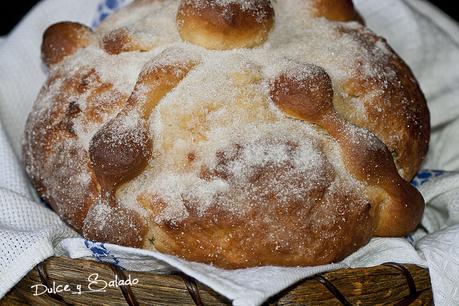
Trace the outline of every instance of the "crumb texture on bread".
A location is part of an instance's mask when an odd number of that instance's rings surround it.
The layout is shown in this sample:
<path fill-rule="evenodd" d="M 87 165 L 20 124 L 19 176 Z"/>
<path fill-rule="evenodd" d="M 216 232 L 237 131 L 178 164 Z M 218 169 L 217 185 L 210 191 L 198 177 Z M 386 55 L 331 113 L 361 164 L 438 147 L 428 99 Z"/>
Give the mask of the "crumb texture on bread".
<path fill-rule="evenodd" d="M 44 35 L 42 56 L 49 69 L 49 77 L 40 92 L 27 121 L 23 150 L 26 170 L 38 192 L 66 222 L 90 239 L 155 250 L 226 268 L 241 268 L 265 265 L 298 266 L 326 264 L 340 260 L 368 242 L 372 236 L 402 236 L 415 229 L 422 216 L 425 201 L 409 182 L 418 170 L 427 150 L 430 130 L 428 109 L 423 95 L 411 71 L 384 40 L 365 28 L 351 1 L 299 0 L 137 0 L 108 18 L 95 31 L 76 23 L 61 23 L 51 26 Z"/>

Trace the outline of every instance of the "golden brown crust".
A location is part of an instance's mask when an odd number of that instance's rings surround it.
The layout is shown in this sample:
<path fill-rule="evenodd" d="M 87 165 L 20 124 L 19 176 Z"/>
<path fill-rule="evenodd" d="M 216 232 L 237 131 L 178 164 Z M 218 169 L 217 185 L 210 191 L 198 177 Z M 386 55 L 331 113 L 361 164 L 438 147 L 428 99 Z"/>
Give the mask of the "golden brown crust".
<path fill-rule="evenodd" d="M 102 198 L 114 206 L 118 205 L 115 196 L 116 189 L 122 184 L 132 180 L 144 170 L 152 156 L 152 150 L 153 142 L 148 121 L 150 115 L 161 99 L 177 85 L 197 63 L 189 57 L 169 63 L 161 63 L 162 59 L 167 58 L 172 51 L 166 49 L 156 58 L 146 64 L 125 107 L 111 120 L 104 125 L 92 138 L 89 149 L 89 155 L 93 169 L 100 186 Z M 126 124 L 133 116 L 137 121 L 133 124 Z M 186 51 L 182 51 L 182 56 L 186 54 Z"/>
<path fill-rule="evenodd" d="M 314 10 L 314 15 L 317 17 L 324 17 L 330 20 L 335 21 L 356 21 L 363 24 L 363 19 L 355 9 L 352 0 L 311 0 Z"/>
<path fill-rule="evenodd" d="M 286 19 L 273 30 L 274 10 L 268 0 L 202 0 L 164 1 L 138 0 L 105 22 L 93 35 L 90 29 L 76 23 L 63 23 L 50 27 L 44 36 L 43 59 L 51 67 L 50 74 L 27 121 L 23 154 L 27 172 L 38 192 L 64 220 L 89 239 L 151 249 L 226 268 L 240 268 L 264 265 L 302 266 L 324 264 L 340 260 L 368 242 L 372 236 L 401 236 L 416 228 L 425 205 L 419 193 L 407 182 L 419 168 L 426 151 L 429 138 L 429 116 L 425 100 L 410 70 L 385 42 L 356 23 L 334 23 L 320 17 L 338 21 L 360 20 L 351 1 L 310 1 L 313 6 L 305 5 L 298 9 L 311 24 L 305 36 L 294 13 L 294 29 Z M 175 22 L 182 39 L 209 49 L 223 50 L 258 46 L 268 39 L 261 48 L 221 52 L 211 51 L 181 42 Z M 326 56 L 329 47 L 346 65 Z M 275 4 L 285 16 L 287 7 Z M 283 71 L 284 60 L 291 64 Z"/>
<path fill-rule="evenodd" d="M 141 45 L 139 42 L 135 41 L 133 37 L 129 33 L 126 28 L 119 28 L 108 33 L 103 37 L 102 41 L 102 45 L 106 52 L 110 54 L 118 54 L 124 52 L 140 51 L 144 51 L 149 50 L 149 48 Z"/>
<path fill-rule="evenodd" d="M 341 30 L 359 40 L 363 48 L 370 50 L 377 44 L 381 45 L 390 56 L 390 61 L 384 65 L 387 71 L 396 72 L 395 77 L 389 80 L 377 76 L 369 78 L 362 72 L 365 68 L 363 63 L 359 64 L 357 75 L 341 84 L 342 89 L 347 95 L 345 100 L 363 97 L 371 92 L 381 92 L 377 95 L 373 95 L 364 102 L 367 114 L 363 120 L 354 116 L 348 102 L 338 99 L 334 101 L 338 112 L 347 120 L 356 125 L 371 130 L 387 146 L 392 155 L 401 176 L 408 182 L 412 179 L 420 167 L 427 153 L 430 134 L 430 118 L 426 100 L 411 70 L 383 39 L 366 30 Z"/>
<path fill-rule="evenodd" d="M 71 55 L 80 48 L 83 48 L 89 45 L 94 39 L 91 29 L 88 27 L 79 23 L 71 22 L 62 22 L 51 25 L 43 35 L 43 40 L 41 48 L 43 61 L 49 66 L 59 63 L 64 57 Z"/>
<path fill-rule="evenodd" d="M 343 153 L 347 169 L 358 179 L 367 184 L 367 196 L 375 211 L 375 235 L 382 236 L 398 236 L 405 235 L 414 230 L 421 220 L 424 208 L 423 198 L 415 188 L 399 176 L 390 153 L 384 144 L 372 134 L 362 130 L 357 132 L 335 112 L 333 105 L 333 95 L 332 82 L 328 75 L 322 68 L 312 65 L 304 65 L 296 69 L 308 72 L 306 76 L 293 78 L 285 75 L 280 75 L 272 82 L 271 91 L 271 96 L 275 104 L 290 116 L 316 124 L 327 131 L 339 144 Z"/>
<path fill-rule="evenodd" d="M 177 15 L 177 25 L 182 39 L 209 49 L 223 50 L 239 48 L 250 48 L 259 45 L 265 41 L 274 22 L 274 11 L 269 0 L 254 0 L 246 1 L 247 9 L 236 1 L 222 4 L 217 1 L 205 0 L 183 0 L 180 5 Z"/>
<path fill-rule="evenodd" d="M 143 241 L 148 231 L 148 228 L 143 217 L 137 213 L 119 206 L 116 206 L 110 210 L 110 218 L 105 218 L 102 222 L 98 217 L 99 213 L 88 213 L 84 225 L 77 229 L 87 238 L 96 241 L 104 241 L 125 246 L 141 248 L 144 242 Z M 93 209 L 96 207 L 94 204 Z"/>
<path fill-rule="evenodd" d="M 282 182 L 288 175 L 290 164 L 285 166 L 274 169 L 269 165 L 257 168 L 250 182 L 250 186 L 265 196 L 244 204 L 251 209 L 237 218 L 215 205 L 203 215 L 199 215 L 190 202 L 188 207 L 190 216 L 181 222 L 166 222 L 153 224 L 150 228 L 144 247 L 149 248 L 153 246 L 160 251 L 172 254 L 194 261 L 203 262 L 230 269 L 269 265 L 296 266 L 316 265 L 339 261 L 353 252 L 360 246 L 368 242 L 372 235 L 374 221 L 369 203 L 362 201 L 360 195 L 353 189 L 343 193 L 333 187 L 333 182 L 340 178 L 329 163 L 322 166 L 321 173 L 321 183 L 316 184 L 305 199 L 290 199 L 281 204 L 274 192 L 270 193 L 269 187 L 274 179 L 281 184 L 292 184 L 299 188 L 303 183 L 301 178 L 296 178 L 295 182 Z M 233 161 L 241 158 L 243 147 L 237 146 L 238 150 L 231 156 L 222 155 L 214 169 L 210 169 L 204 174 L 206 181 L 218 178 L 226 180 L 232 185 L 232 173 L 227 168 Z M 151 209 L 153 221 L 161 213 L 165 203 L 157 197 L 146 195 L 140 199 L 143 206 Z M 291 144 L 291 155 L 298 154 L 295 144 Z"/>
<path fill-rule="evenodd" d="M 224 213 L 212 212 L 212 216 L 205 218 L 194 216 L 179 224 L 162 224 L 153 228 L 147 237 L 154 237 L 154 245 L 159 251 L 179 256 L 188 260 L 202 262 L 229 269 L 271 265 L 276 266 L 307 266 L 325 264 L 343 259 L 368 242 L 372 234 L 372 219 L 369 213 L 370 205 L 356 209 L 352 197 L 344 198 L 328 196 L 325 204 L 318 199 L 311 210 L 301 209 L 301 203 L 292 203 L 287 207 L 280 208 L 267 212 L 256 208 L 245 217 L 237 220 L 226 218 Z M 324 213 L 328 214 L 332 213 L 338 216 L 340 211 L 345 211 L 352 208 L 352 212 L 344 220 L 337 218 L 326 225 L 320 221 L 320 216 Z M 275 218 L 276 222 L 267 222 L 263 220 Z M 349 236 L 349 232 L 355 233 Z"/>
<path fill-rule="evenodd" d="M 75 128 L 73 120 L 77 118 L 90 122 L 100 122 L 102 114 L 112 112 L 124 103 L 124 97 L 114 90 L 110 84 L 102 83 L 93 69 L 87 71 L 83 69 L 72 75 L 65 75 L 58 72 L 52 74 L 38 96 L 46 95 L 49 88 L 56 88 L 55 99 L 50 102 L 49 108 L 44 109 L 36 105 L 35 110 L 29 117 L 26 124 L 25 137 L 25 145 L 23 151 L 25 165 L 33 184 L 39 193 L 69 224 L 77 229 L 81 230 L 87 213 L 99 196 L 98 184 L 89 161 L 89 154 L 77 140 Z M 75 103 L 74 97 L 84 93 L 88 93 L 86 110 L 84 111 Z M 82 173 L 87 173 L 84 184 L 79 184 L 79 179 Z M 112 94 L 114 99 L 108 103 L 102 96 Z"/>

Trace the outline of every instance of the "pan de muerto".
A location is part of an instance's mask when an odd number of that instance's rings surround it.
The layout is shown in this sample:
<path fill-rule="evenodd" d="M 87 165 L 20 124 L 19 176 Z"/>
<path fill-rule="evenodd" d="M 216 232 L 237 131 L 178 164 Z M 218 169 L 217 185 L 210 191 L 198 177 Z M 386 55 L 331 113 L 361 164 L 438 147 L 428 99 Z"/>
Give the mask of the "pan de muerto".
<path fill-rule="evenodd" d="M 429 137 L 429 114 L 424 97 L 411 71 L 382 38 L 369 31 L 349 0 L 136 0 L 111 16 L 94 30 L 78 23 L 62 22 L 48 28 L 43 36 L 42 54 L 50 75 L 40 93 L 27 122 L 23 152 L 27 172 L 40 195 L 69 224 L 86 238 L 159 251 L 226 268 L 238 268 L 265 265 L 298 266 L 325 264 L 340 260 L 368 242 L 372 236 L 403 236 L 415 229 L 423 214 L 424 202 L 418 191 L 409 184 L 426 154 Z"/>

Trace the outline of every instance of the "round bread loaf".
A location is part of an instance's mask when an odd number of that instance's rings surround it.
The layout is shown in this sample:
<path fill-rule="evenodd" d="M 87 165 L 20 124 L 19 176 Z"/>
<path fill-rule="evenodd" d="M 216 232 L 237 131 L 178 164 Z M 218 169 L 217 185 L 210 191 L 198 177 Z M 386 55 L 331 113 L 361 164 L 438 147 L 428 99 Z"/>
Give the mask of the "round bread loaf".
<path fill-rule="evenodd" d="M 414 230 L 422 217 L 425 201 L 409 182 L 419 168 L 427 150 L 430 130 L 428 109 L 422 93 L 411 71 L 382 38 L 369 31 L 349 0 L 136 0 L 111 16 L 94 31 L 79 23 L 64 22 L 53 25 L 45 32 L 42 47 L 43 59 L 49 68 L 49 77 L 39 95 L 27 122 L 23 152 L 27 172 L 40 195 L 70 225 L 87 238 L 129 246 L 150 249 L 225 268 L 239 268 L 266 265 L 296 266 L 317 265 L 338 261 L 364 245 L 374 236 L 402 236 Z"/>

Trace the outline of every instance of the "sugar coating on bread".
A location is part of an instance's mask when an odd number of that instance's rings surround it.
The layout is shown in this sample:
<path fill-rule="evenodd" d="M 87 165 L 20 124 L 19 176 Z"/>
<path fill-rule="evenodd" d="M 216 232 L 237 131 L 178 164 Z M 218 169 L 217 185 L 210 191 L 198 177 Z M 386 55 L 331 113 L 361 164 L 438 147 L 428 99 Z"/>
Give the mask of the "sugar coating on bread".
<path fill-rule="evenodd" d="M 317 265 L 339 260 L 364 244 L 374 235 L 403 235 L 415 228 L 422 214 L 423 200 L 408 182 L 419 168 L 427 149 L 429 134 L 429 120 L 425 100 L 410 70 L 383 40 L 359 24 L 351 3 L 343 3 L 342 15 L 330 10 L 327 1 L 197 0 L 169 1 L 137 0 L 110 17 L 92 33 L 85 32 L 84 42 L 50 63 L 50 76 L 40 93 L 28 120 L 23 151 L 27 171 L 39 193 L 67 222 L 88 238 L 157 250 L 193 260 L 230 268 L 266 265 Z M 120 166 L 139 168 L 123 179 Z M 243 30 L 252 22 L 261 24 L 259 30 L 251 32 Z M 145 163 L 136 163 L 137 158 L 145 158 Z M 137 144 L 137 150 L 123 150 Z"/>

